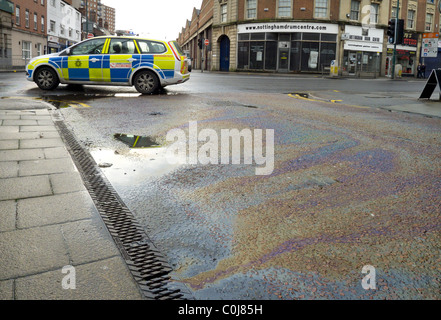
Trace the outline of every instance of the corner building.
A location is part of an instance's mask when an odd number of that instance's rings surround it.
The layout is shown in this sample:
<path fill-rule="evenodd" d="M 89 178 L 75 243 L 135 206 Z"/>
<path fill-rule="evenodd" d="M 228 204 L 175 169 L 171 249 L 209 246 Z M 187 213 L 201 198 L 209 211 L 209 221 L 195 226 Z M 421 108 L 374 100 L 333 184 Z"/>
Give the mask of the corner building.
<path fill-rule="evenodd" d="M 205 55 L 205 63 L 209 61 L 209 70 L 293 73 L 329 73 L 331 64 L 338 67 L 338 76 L 371 77 L 389 75 L 391 62 L 387 31 L 389 18 L 393 18 L 397 0 L 204 0 L 202 10 L 195 10 L 191 21 L 187 21 L 179 36 L 179 42 L 183 48 L 191 51 L 197 69 Z M 431 0 L 401 0 L 400 18 L 405 19 L 406 45 L 398 46 L 399 54 L 406 50 L 406 57 L 397 56 L 397 63 L 403 64 L 403 74 L 416 75 L 416 66 L 420 58 L 420 44 L 423 31 L 439 29 L 439 17 Z M 196 44 L 198 38 L 210 35 L 210 45 L 205 48 L 202 58 Z M 211 32 L 200 33 L 202 25 L 198 23 L 199 17 L 210 13 L 203 8 L 209 7 L 213 17 L 203 28 Z"/>

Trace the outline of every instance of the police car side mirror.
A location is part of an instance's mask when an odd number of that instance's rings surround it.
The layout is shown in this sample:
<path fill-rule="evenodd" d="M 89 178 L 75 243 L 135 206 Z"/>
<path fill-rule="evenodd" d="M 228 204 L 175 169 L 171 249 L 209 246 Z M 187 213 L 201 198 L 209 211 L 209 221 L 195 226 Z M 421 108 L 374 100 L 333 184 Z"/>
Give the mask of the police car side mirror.
<path fill-rule="evenodd" d="M 65 55 L 70 55 L 71 53 L 71 52 L 70 48 L 67 48 L 65 52 L 67 54 Z"/>

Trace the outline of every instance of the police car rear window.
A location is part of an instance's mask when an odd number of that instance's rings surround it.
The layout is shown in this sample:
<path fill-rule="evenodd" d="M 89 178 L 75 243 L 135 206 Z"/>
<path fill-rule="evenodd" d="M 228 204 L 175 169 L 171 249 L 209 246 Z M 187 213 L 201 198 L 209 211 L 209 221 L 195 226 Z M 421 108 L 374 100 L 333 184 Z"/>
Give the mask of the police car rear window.
<path fill-rule="evenodd" d="M 163 53 L 167 51 L 166 47 L 163 43 L 145 40 L 136 40 L 138 44 L 139 50 L 140 50 L 142 54 L 148 54 L 148 53 L 152 54 Z"/>

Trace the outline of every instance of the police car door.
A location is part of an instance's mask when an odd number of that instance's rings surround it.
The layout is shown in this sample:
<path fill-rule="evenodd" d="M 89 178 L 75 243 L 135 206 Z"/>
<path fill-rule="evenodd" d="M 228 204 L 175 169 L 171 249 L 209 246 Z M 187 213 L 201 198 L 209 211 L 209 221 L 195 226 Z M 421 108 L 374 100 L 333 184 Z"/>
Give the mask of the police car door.
<path fill-rule="evenodd" d="M 107 38 L 96 38 L 85 41 L 72 48 L 68 57 L 67 70 L 63 70 L 63 77 L 68 81 L 91 82 L 102 82 L 102 70 L 103 56 L 102 52 Z"/>
<path fill-rule="evenodd" d="M 112 38 L 109 46 L 108 55 L 104 55 L 103 74 L 103 80 L 114 83 L 125 83 L 129 82 L 132 71 L 140 62 L 140 58 L 133 39 L 127 38 Z"/>

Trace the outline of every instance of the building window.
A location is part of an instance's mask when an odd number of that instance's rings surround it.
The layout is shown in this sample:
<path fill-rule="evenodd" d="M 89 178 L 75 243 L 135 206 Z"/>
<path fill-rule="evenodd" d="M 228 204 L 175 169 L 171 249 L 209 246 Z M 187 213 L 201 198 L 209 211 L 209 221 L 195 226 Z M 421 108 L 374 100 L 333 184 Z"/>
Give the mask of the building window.
<path fill-rule="evenodd" d="M 55 33 L 56 31 L 56 25 L 55 21 L 51 20 L 50 23 L 50 32 Z"/>
<path fill-rule="evenodd" d="M 72 38 L 73 32 L 72 28 L 69 28 L 69 38 Z"/>
<path fill-rule="evenodd" d="M 16 25 L 20 25 L 20 7 L 18 6 L 16 6 L 15 15 L 16 21 Z"/>
<path fill-rule="evenodd" d="M 247 19 L 253 19 L 257 18 L 257 0 L 247 0 L 246 3 L 246 11 Z"/>
<path fill-rule="evenodd" d="M 392 7 L 391 14 L 391 19 L 395 19 L 397 15 L 397 7 Z"/>
<path fill-rule="evenodd" d="M 415 10 L 408 10 L 407 29 L 414 29 L 415 25 Z"/>
<path fill-rule="evenodd" d="M 29 16 L 30 14 L 28 9 L 26 9 L 25 12 L 25 27 L 28 28 L 29 28 L 30 20 L 29 22 L 30 17 Z"/>
<path fill-rule="evenodd" d="M 41 31 L 44 32 L 45 32 L 45 19 L 43 15 L 41 18 Z"/>
<path fill-rule="evenodd" d="M 350 20 L 354 20 L 358 21 L 359 20 L 360 6 L 360 1 L 354 0 L 352 0 L 351 3 Z"/>
<path fill-rule="evenodd" d="M 279 0 L 278 15 L 278 17 L 282 18 L 285 17 L 291 17 L 291 11 L 292 13 L 291 4 L 291 0 Z"/>
<path fill-rule="evenodd" d="M 373 24 L 377 24 L 379 20 L 378 21 L 379 13 L 379 4 L 371 4 L 370 7 L 370 23 Z"/>
<path fill-rule="evenodd" d="M 223 4 L 222 6 L 221 4 L 221 23 L 223 23 L 227 22 L 227 4 Z"/>
<path fill-rule="evenodd" d="M 37 56 L 43 55 L 42 54 L 42 45 L 43 44 L 39 43 L 37 45 Z"/>
<path fill-rule="evenodd" d="M 63 24 L 60 24 L 60 34 L 62 35 L 66 34 L 64 33 L 65 29 L 65 28 Z"/>
<path fill-rule="evenodd" d="M 315 18 L 327 18 L 328 14 L 328 0 L 315 0 Z"/>
<path fill-rule="evenodd" d="M 50 0 L 50 2 L 51 6 L 56 7 L 56 3 L 55 0 Z"/>
<path fill-rule="evenodd" d="M 45 6 L 44 5 L 44 0 L 41 0 L 41 5 Z"/>
<path fill-rule="evenodd" d="M 22 58 L 27 60 L 31 58 L 31 42 L 26 41 L 22 41 Z"/>
<path fill-rule="evenodd" d="M 37 13 L 34 13 L 34 30 L 38 30 L 38 18 Z"/>
<path fill-rule="evenodd" d="M 433 14 L 427 13 L 426 16 L 426 20 L 425 31 L 432 31 L 433 19 Z"/>

